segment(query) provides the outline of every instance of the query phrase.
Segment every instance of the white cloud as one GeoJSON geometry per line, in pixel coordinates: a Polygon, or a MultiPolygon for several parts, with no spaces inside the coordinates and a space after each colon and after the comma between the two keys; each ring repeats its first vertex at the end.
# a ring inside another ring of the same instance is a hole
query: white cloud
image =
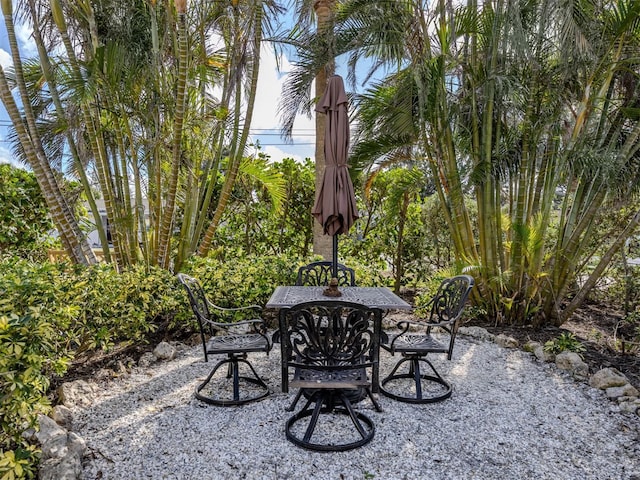
{"type": "Polygon", "coordinates": [[[270,157],[272,161],[279,161],[285,158],[291,158],[297,162],[303,163],[305,157],[291,152],[292,151],[286,151],[281,149],[277,146],[266,146],[262,147],[261,151],[270,157]]]}
{"type": "Polygon", "coordinates": [[[37,48],[35,42],[32,37],[33,37],[33,30],[31,26],[25,23],[23,24],[18,23],[20,24],[16,24],[16,36],[18,40],[21,52],[21,56],[28,57],[33,57],[37,55],[37,48]]]}
{"type": "Polygon", "coordinates": [[[26,167],[22,164],[17,161],[14,157],[10,150],[9,150],[3,146],[0,146],[0,164],[10,164],[17,168],[21,168],[25,169],[26,167]]]}
{"type": "Polygon", "coordinates": [[[0,65],[1,65],[3,69],[5,69],[13,65],[12,59],[10,54],[6,51],[5,50],[0,48],[0,65]]]}
{"type": "Polygon", "coordinates": [[[260,136],[254,135],[254,139],[259,138],[260,143],[264,145],[262,150],[270,154],[273,160],[279,160],[284,157],[289,157],[301,160],[307,157],[313,157],[315,137],[315,120],[313,116],[309,118],[304,115],[298,115],[295,122],[292,137],[293,145],[280,145],[286,142],[279,136],[280,128],[278,108],[281,97],[282,87],[292,66],[286,57],[280,57],[280,72],[272,50],[264,46],[261,52],[261,61],[252,126],[252,131],[268,131],[269,135],[260,136]]]}

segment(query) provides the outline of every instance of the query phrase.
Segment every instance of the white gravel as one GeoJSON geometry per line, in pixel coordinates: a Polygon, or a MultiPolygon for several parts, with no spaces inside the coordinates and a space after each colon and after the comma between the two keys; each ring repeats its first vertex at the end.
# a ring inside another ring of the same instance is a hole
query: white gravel
{"type": "MultiPolygon", "coordinates": [[[[400,479],[522,479],[585,480],[589,479],[640,480],[640,422],[637,416],[620,413],[615,402],[608,401],[603,393],[573,379],[549,365],[540,364],[529,354],[458,336],[453,361],[437,356],[432,360],[455,386],[452,398],[436,404],[416,405],[401,403],[379,395],[384,412],[377,413],[368,400],[356,405],[376,423],[375,438],[366,446],[346,452],[334,453],[313,452],[296,447],[285,438],[284,425],[291,413],[284,411],[294,395],[280,393],[279,349],[277,345],[269,356],[253,354],[251,360],[275,393],[259,402],[237,407],[215,407],[195,400],[193,390],[215,363],[204,363],[200,347],[181,347],[177,359],[151,365],[113,379],[99,381],[100,394],[89,408],[74,407],[74,430],[86,440],[90,453],[84,464],[83,479],[400,479]]],[[[386,352],[382,352],[382,374],[389,371],[394,362],[386,352]]]]}

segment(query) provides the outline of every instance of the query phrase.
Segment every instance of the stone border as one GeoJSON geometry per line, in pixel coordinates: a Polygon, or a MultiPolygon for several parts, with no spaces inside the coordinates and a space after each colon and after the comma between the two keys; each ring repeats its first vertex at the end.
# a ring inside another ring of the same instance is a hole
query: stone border
{"type": "Polygon", "coordinates": [[[535,356],[539,362],[554,363],[558,369],[565,371],[578,381],[586,382],[592,387],[603,391],[611,401],[616,401],[621,412],[635,414],[640,416],[640,392],[631,384],[626,376],[615,368],[604,368],[589,376],[589,367],[576,352],[563,352],[556,355],[544,350],[544,346],[538,342],[530,341],[521,347],[517,339],[502,334],[496,335],[490,333],[482,327],[474,326],[470,327],[460,327],[457,333],[483,341],[491,341],[505,348],[521,348],[535,356]]]}

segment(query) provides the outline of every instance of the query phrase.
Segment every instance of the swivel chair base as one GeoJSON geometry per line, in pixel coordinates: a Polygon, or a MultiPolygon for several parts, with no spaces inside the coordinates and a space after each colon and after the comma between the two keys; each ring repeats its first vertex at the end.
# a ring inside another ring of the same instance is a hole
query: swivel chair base
{"type": "Polygon", "coordinates": [[[259,376],[251,364],[246,360],[231,354],[230,357],[220,361],[212,370],[204,382],[203,382],[195,389],[195,397],[200,400],[206,403],[221,406],[232,406],[241,405],[263,399],[270,394],[270,390],[266,384],[259,376]],[[226,378],[232,378],[233,386],[233,399],[217,398],[211,397],[200,393],[209,383],[218,369],[227,363],[229,370],[226,378]],[[247,398],[240,398],[240,387],[241,381],[262,387],[258,394],[247,398]],[[244,376],[239,374],[239,363],[246,364],[252,372],[253,377],[244,376]]]}
{"type": "Polygon", "coordinates": [[[345,451],[357,448],[368,443],[373,439],[375,432],[375,427],[372,420],[365,415],[354,410],[348,398],[341,392],[336,396],[331,392],[316,390],[310,397],[303,408],[286,422],[285,429],[287,439],[299,447],[317,451],[345,451]],[[330,414],[330,413],[349,416],[361,439],[352,442],[342,443],[317,443],[312,441],[312,437],[317,425],[318,420],[321,414],[330,414]],[[303,438],[296,436],[292,430],[297,421],[307,417],[311,417],[303,438]],[[345,408],[337,408],[335,403],[337,399],[345,408]],[[313,402],[315,407],[310,408],[313,402]]]}
{"type": "Polygon", "coordinates": [[[408,357],[400,360],[393,369],[391,373],[384,379],[380,382],[380,392],[384,395],[395,400],[408,403],[420,404],[433,403],[445,400],[452,395],[452,386],[445,380],[440,375],[430,361],[424,358],[408,357]],[[398,379],[409,379],[414,381],[416,394],[414,396],[410,396],[394,393],[384,386],[398,379]],[[422,386],[422,380],[439,384],[442,388],[442,392],[436,395],[424,396],[422,386]],[[420,362],[424,362],[429,365],[434,373],[434,375],[428,375],[420,373],[420,362]],[[406,362],[410,362],[408,373],[397,374],[399,367],[406,362]]]}

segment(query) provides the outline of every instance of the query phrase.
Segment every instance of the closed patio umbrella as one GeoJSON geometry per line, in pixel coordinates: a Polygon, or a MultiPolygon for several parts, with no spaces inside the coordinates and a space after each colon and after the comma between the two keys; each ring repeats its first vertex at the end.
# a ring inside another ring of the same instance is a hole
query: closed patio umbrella
{"type": "Polygon", "coordinates": [[[326,115],[324,143],[325,169],[321,188],[317,193],[312,213],[316,219],[322,226],[325,234],[333,236],[333,276],[337,277],[337,235],[347,233],[350,228],[358,217],[354,188],[349,174],[347,162],[349,143],[349,127],[347,98],[342,77],[335,75],[328,80],[326,89],[316,107],[316,111],[326,115]]]}

